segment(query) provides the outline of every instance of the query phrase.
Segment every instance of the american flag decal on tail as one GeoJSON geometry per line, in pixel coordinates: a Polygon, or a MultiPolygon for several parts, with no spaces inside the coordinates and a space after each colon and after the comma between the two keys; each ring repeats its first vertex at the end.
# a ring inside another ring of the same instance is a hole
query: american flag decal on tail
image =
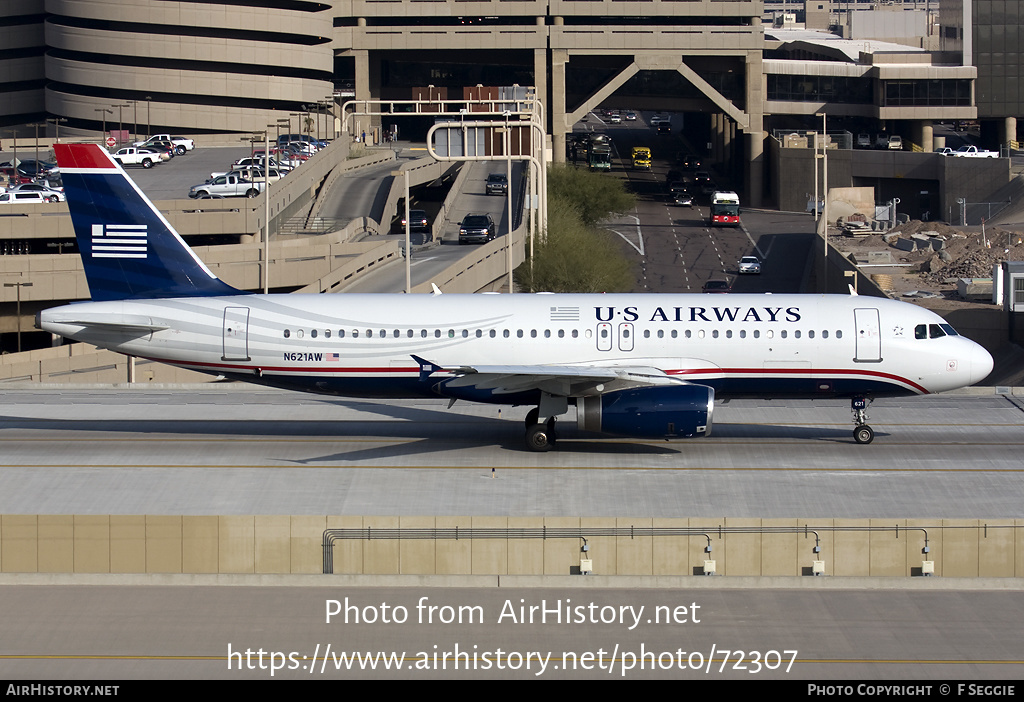
{"type": "Polygon", "coordinates": [[[147,258],[147,226],[143,224],[92,224],[91,252],[92,258],[147,258]]]}

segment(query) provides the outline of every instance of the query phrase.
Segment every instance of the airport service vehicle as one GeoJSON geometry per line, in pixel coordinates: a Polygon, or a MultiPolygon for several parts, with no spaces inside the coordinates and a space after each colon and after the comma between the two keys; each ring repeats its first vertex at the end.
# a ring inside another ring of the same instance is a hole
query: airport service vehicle
{"type": "Polygon", "coordinates": [[[641,146],[639,147],[633,147],[631,153],[632,165],[633,169],[650,170],[652,165],[652,155],[649,147],[641,146]]]}
{"type": "Polygon", "coordinates": [[[243,177],[238,171],[233,171],[224,175],[213,178],[204,183],[191,187],[188,194],[188,198],[200,198],[206,195],[219,195],[225,197],[246,197],[253,198],[263,191],[266,185],[263,181],[251,181],[243,177]]]}
{"type": "Polygon", "coordinates": [[[935,153],[945,156],[955,155],[955,150],[950,147],[942,147],[934,150],[934,154],[935,153]]]}
{"type": "Polygon", "coordinates": [[[755,256],[743,256],[740,260],[738,266],[738,274],[761,274],[761,261],[755,256]]]}
{"type": "Polygon", "coordinates": [[[740,203],[738,195],[732,191],[717,191],[712,194],[709,221],[712,226],[740,226],[739,208],[740,203]]]}
{"type": "Polygon", "coordinates": [[[999,152],[993,151],[987,151],[979,150],[976,146],[970,145],[965,145],[957,149],[952,155],[957,157],[976,158],[997,158],[1000,156],[999,152]]]}
{"type": "Polygon", "coordinates": [[[160,163],[163,159],[160,154],[154,152],[147,149],[132,147],[125,147],[113,154],[113,158],[123,166],[132,165],[140,165],[144,168],[150,168],[156,163],[160,163]]]}
{"type": "Polygon", "coordinates": [[[980,381],[992,370],[992,357],[930,310],[894,300],[852,295],[746,294],[413,294],[249,294],[227,285],[210,271],[105,150],[92,144],[55,144],[92,301],[45,309],[36,316],[39,329],[111,350],[237,380],[338,396],[403,399],[427,397],[533,407],[526,416],[526,442],[531,451],[551,450],[557,439],[556,420],[575,406],[579,429],[646,439],[676,439],[710,434],[715,397],[850,398],[855,417],[854,440],[868,444],[875,434],[866,421],[866,404],[872,397],[926,394],[954,389],[980,381]]]}
{"type": "Polygon", "coordinates": [[[178,136],[173,136],[169,134],[157,134],[144,141],[134,143],[133,145],[137,147],[145,147],[154,142],[170,142],[174,147],[175,152],[179,155],[185,154],[188,151],[194,150],[195,146],[194,140],[178,136]]]}

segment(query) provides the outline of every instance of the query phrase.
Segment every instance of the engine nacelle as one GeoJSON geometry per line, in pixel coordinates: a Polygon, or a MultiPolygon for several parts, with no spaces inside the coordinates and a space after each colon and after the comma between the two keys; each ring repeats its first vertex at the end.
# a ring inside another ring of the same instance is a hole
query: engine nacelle
{"type": "Polygon", "coordinates": [[[599,396],[577,398],[578,429],[639,438],[681,438],[706,436],[711,433],[714,402],[714,388],[702,385],[682,385],[667,387],[649,387],[618,391],[599,396]]]}

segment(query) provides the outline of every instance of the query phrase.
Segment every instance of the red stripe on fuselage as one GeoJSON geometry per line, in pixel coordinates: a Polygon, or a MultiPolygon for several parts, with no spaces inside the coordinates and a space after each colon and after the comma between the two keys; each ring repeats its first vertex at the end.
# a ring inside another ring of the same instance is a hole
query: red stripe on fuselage
{"type": "MultiPolygon", "coordinates": [[[[921,394],[931,394],[927,389],[908,379],[893,374],[864,369],[852,369],[726,368],[713,367],[704,369],[689,369],[665,370],[666,375],[677,376],[744,376],[809,375],[825,378],[836,375],[853,376],[861,375],[881,379],[908,386],[921,394]]],[[[230,370],[245,372],[253,372],[257,368],[264,372],[315,374],[379,374],[383,375],[420,373],[420,369],[417,365],[403,368],[389,367],[343,367],[321,366],[312,367],[239,365],[222,363],[214,363],[148,358],[147,360],[194,368],[206,368],[217,371],[230,370]]],[[[442,370],[438,372],[451,374],[451,371],[442,370]]]]}

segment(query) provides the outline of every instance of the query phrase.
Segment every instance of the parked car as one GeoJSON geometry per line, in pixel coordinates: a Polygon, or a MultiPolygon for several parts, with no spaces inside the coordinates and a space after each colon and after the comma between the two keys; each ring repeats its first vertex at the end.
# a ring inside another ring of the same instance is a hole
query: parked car
{"type": "Polygon", "coordinates": [[[496,235],[496,231],[494,222],[489,214],[471,214],[466,216],[460,224],[459,239],[459,244],[470,243],[485,243],[494,239],[496,235]]]}
{"type": "Polygon", "coordinates": [[[870,133],[859,133],[856,138],[856,147],[870,149],[872,146],[872,139],[870,133]]]}
{"type": "Polygon", "coordinates": [[[702,289],[702,293],[729,293],[731,290],[731,285],[727,280],[721,279],[711,279],[705,283],[702,289]]]}
{"type": "Polygon", "coordinates": [[[36,191],[28,191],[24,192],[8,192],[0,193],[0,204],[39,204],[49,202],[44,193],[36,191]]]}
{"type": "Polygon", "coordinates": [[[206,195],[221,195],[225,197],[242,197],[255,198],[265,187],[265,182],[253,182],[234,174],[230,173],[192,187],[187,196],[192,199],[201,198],[206,195]]]}
{"type": "Polygon", "coordinates": [[[155,142],[170,142],[173,146],[175,153],[179,155],[194,150],[195,146],[194,140],[178,136],[173,136],[169,134],[160,134],[151,136],[148,140],[134,143],[133,146],[146,148],[155,142]]]}
{"type": "Polygon", "coordinates": [[[60,202],[66,199],[63,192],[40,183],[24,183],[9,189],[8,192],[37,192],[42,193],[45,199],[50,202],[60,202]]]}
{"type": "Polygon", "coordinates": [[[738,270],[739,274],[761,274],[761,261],[755,256],[744,256],[739,260],[738,270]]]}
{"type": "Polygon", "coordinates": [[[495,194],[501,195],[508,193],[508,182],[506,174],[497,173],[493,173],[488,175],[486,183],[486,194],[490,195],[495,194]]]}
{"type": "Polygon", "coordinates": [[[166,154],[162,155],[144,148],[134,147],[125,147],[113,154],[112,158],[122,166],[133,165],[140,165],[145,169],[151,168],[154,164],[159,163],[166,159],[166,154]]]}

